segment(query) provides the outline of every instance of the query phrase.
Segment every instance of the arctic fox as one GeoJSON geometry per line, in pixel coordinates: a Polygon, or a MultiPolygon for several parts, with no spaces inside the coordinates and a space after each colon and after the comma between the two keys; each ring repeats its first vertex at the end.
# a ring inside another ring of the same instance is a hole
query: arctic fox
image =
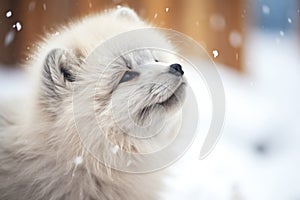
{"type": "Polygon", "coordinates": [[[22,109],[14,110],[14,114],[0,110],[0,200],[78,200],[82,199],[91,200],[150,200],[159,199],[159,193],[162,188],[162,177],[159,172],[144,174],[136,174],[124,172],[113,164],[120,161],[128,166],[134,162],[136,156],[142,153],[151,153],[168,140],[178,129],[178,113],[185,98],[185,89],[186,83],[181,65],[170,57],[161,52],[143,48],[146,44],[157,43],[163,48],[173,48],[164,36],[158,32],[153,30],[147,35],[140,35],[128,36],[126,40],[118,41],[104,46],[89,63],[89,57],[96,48],[110,38],[128,31],[152,27],[139,18],[134,11],[128,8],[118,8],[94,16],[90,16],[61,28],[58,35],[48,35],[39,45],[27,66],[32,70],[32,79],[34,83],[33,94],[30,94],[28,100],[24,100],[22,109]],[[132,47],[139,50],[122,54],[132,47]],[[131,155],[130,159],[123,157],[126,153],[131,155]],[[155,130],[158,134],[151,133],[155,130]],[[93,122],[97,122],[97,128],[93,122]]]}

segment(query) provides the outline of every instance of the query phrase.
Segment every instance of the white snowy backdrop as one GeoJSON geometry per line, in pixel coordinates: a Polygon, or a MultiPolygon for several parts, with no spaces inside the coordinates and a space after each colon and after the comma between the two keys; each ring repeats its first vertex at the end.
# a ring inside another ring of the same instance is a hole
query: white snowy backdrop
{"type": "MultiPolygon", "coordinates": [[[[245,65],[247,71],[243,74],[239,74],[226,67],[218,65],[218,69],[224,84],[226,99],[226,119],[222,136],[216,147],[208,157],[203,160],[198,160],[201,143],[197,138],[184,157],[171,167],[172,175],[166,182],[168,186],[166,191],[163,195],[164,199],[171,200],[181,200],[185,199],[198,200],[300,200],[300,115],[300,58],[300,47],[299,34],[294,31],[279,30],[265,31],[258,29],[250,29],[245,40],[246,44],[245,65]]],[[[0,100],[9,100],[14,97],[24,95],[28,90],[28,80],[24,72],[19,69],[10,70],[0,66],[0,100]]],[[[268,15],[273,12],[272,8],[262,6],[263,14],[268,15]]],[[[298,21],[294,18],[286,17],[287,24],[292,24],[298,21]]],[[[299,20],[299,8],[297,16],[299,20]]]]}

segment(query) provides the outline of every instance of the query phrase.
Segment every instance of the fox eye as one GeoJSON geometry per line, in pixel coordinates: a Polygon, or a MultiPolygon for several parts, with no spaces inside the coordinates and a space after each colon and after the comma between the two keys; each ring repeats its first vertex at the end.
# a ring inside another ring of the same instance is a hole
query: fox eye
{"type": "Polygon", "coordinates": [[[159,62],[159,60],[155,59],[155,62],[159,62]]]}
{"type": "Polygon", "coordinates": [[[126,71],[123,75],[123,76],[120,81],[119,84],[125,82],[129,81],[133,79],[139,75],[139,73],[134,71],[126,71]]]}

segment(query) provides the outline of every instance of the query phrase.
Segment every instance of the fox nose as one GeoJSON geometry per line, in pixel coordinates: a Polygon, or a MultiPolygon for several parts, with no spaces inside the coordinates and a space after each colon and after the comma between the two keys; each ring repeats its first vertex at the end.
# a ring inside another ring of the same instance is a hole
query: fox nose
{"type": "Polygon", "coordinates": [[[181,65],[176,63],[175,64],[171,64],[170,67],[169,72],[173,74],[178,76],[182,76],[184,74],[184,70],[183,72],[181,65]]]}

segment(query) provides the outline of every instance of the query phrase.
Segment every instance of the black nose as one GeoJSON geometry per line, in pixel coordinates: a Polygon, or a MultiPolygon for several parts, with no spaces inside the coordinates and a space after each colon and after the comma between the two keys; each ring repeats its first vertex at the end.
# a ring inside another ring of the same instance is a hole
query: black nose
{"type": "Polygon", "coordinates": [[[169,72],[173,74],[178,76],[182,76],[184,74],[184,70],[183,72],[181,65],[176,63],[175,64],[171,64],[170,67],[170,68],[169,72]]]}

